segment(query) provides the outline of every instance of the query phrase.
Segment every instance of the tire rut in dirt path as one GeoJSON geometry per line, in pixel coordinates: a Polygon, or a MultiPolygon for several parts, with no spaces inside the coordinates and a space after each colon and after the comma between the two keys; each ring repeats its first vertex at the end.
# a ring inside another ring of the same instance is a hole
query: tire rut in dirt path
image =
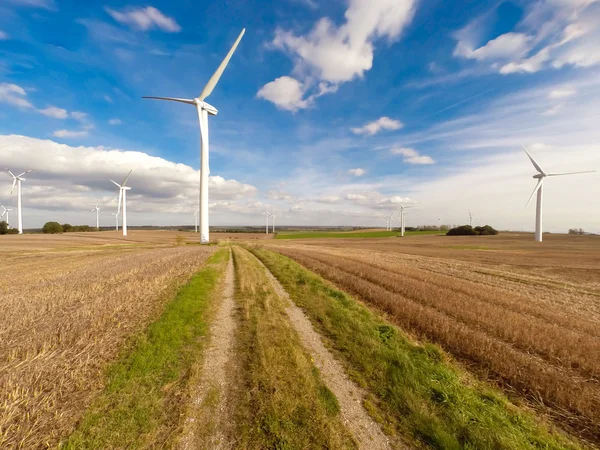
{"type": "Polygon", "coordinates": [[[396,440],[392,440],[382,432],[381,428],[368,414],[362,404],[365,395],[363,391],[349,379],[342,366],[334,357],[324,345],[319,334],[315,331],[306,315],[291,299],[283,287],[266,266],[257,258],[259,262],[263,267],[277,294],[283,299],[287,300],[286,311],[305,348],[309,352],[321,374],[323,381],[336,397],[340,406],[340,414],[344,424],[352,434],[357,442],[360,449],[379,450],[396,448],[407,449],[408,447],[396,440]]]}
{"type": "Polygon", "coordinates": [[[197,386],[192,389],[191,406],[185,421],[183,434],[178,446],[179,450],[213,449],[228,450],[233,448],[233,444],[230,440],[232,424],[230,420],[232,407],[230,395],[232,379],[228,375],[230,366],[234,364],[233,357],[233,348],[236,325],[234,317],[234,272],[232,256],[230,256],[225,276],[221,302],[211,324],[209,334],[209,341],[204,354],[201,372],[197,386]]]}

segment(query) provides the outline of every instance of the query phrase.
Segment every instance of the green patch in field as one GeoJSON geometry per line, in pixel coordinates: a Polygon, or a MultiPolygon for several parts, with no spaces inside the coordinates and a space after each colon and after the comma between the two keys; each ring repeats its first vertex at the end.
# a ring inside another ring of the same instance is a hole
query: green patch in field
{"type": "Polygon", "coordinates": [[[183,403],[180,398],[190,366],[200,353],[202,346],[201,337],[207,333],[208,325],[205,315],[209,307],[211,298],[220,280],[229,257],[229,251],[224,249],[211,256],[204,267],[180,290],[173,301],[167,305],[161,317],[147,328],[145,332],[135,338],[131,346],[109,369],[105,390],[86,412],[75,431],[61,447],[65,449],[120,448],[164,448],[170,441],[179,424],[179,416],[183,403]]]}
{"type": "MultiPolygon", "coordinates": [[[[304,239],[327,238],[376,238],[399,237],[399,231],[381,231],[349,232],[317,231],[309,232],[278,232],[276,235],[276,239],[304,239]]],[[[444,234],[444,232],[434,231],[407,231],[404,236],[427,235],[439,235],[444,234]]]]}
{"type": "Polygon", "coordinates": [[[576,449],[581,447],[561,434],[549,431],[548,426],[529,412],[514,405],[500,392],[480,382],[448,361],[438,346],[428,343],[416,344],[400,329],[394,326],[345,293],[290,259],[277,253],[255,248],[252,252],[261,259],[285,287],[293,301],[302,308],[328,345],[342,361],[351,377],[360,385],[365,387],[370,394],[365,406],[373,417],[386,424],[387,429],[411,438],[416,446],[444,450],[461,449],[576,449]]]}

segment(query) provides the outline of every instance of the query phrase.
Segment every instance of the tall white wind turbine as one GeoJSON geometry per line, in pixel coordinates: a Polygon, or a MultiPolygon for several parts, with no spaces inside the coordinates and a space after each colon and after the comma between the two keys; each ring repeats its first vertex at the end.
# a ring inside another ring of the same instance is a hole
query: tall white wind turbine
{"type": "Polygon", "coordinates": [[[123,206],[122,214],[123,218],[122,223],[122,228],[123,236],[127,236],[127,226],[126,203],[126,192],[132,188],[125,185],[127,181],[132,172],[131,169],[125,178],[121,184],[118,183],[111,179],[110,181],[120,188],[119,189],[118,206],[117,215],[121,212],[121,203],[123,206]]]}
{"type": "Polygon", "coordinates": [[[543,193],[542,189],[545,178],[551,176],[573,175],[574,174],[592,173],[597,172],[594,170],[586,171],[551,173],[546,173],[534,159],[523,145],[521,146],[529,158],[532,164],[538,173],[532,177],[538,181],[526,205],[527,207],[536,193],[537,193],[536,213],[535,238],[535,242],[542,242],[542,209],[543,193]]]}
{"type": "Polygon", "coordinates": [[[18,226],[18,230],[19,234],[23,234],[22,215],[21,189],[21,182],[27,180],[22,176],[32,171],[33,169],[28,170],[18,175],[14,175],[10,170],[6,169],[9,174],[13,177],[13,182],[11,190],[12,195],[16,184],[17,188],[17,210],[18,226]]]}
{"type": "Polygon", "coordinates": [[[208,120],[208,115],[216,115],[218,112],[216,108],[204,101],[212,92],[219,80],[246,30],[243,29],[227,54],[198,97],[193,99],[188,99],[164,97],[142,97],[149,99],[163,100],[179,102],[194,105],[197,110],[199,119],[201,140],[200,163],[200,237],[201,243],[209,243],[209,212],[208,195],[209,159],[208,120]]]}
{"type": "Polygon", "coordinates": [[[401,231],[401,235],[403,238],[405,231],[405,209],[410,208],[413,206],[408,206],[400,205],[400,220],[401,226],[400,224],[401,231]]]}
{"type": "Polygon", "coordinates": [[[99,219],[100,209],[98,205],[98,202],[96,202],[96,204],[94,208],[89,211],[93,212],[96,211],[96,226],[97,232],[99,229],[99,219]]]}
{"type": "Polygon", "coordinates": [[[3,210],[1,215],[0,213],[0,218],[2,218],[5,214],[6,216],[6,220],[7,226],[10,230],[10,222],[9,213],[15,209],[11,208],[6,208],[2,205],[0,205],[2,208],[3,210]]]}

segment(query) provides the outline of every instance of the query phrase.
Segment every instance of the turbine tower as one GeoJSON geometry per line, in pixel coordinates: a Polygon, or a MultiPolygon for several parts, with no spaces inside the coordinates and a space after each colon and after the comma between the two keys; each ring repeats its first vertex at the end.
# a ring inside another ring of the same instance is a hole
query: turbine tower
{"type": "Polygon", "coordinates": [[[123,236],[127,236],[127,227],[126,204],[126,191],[131,190],[131,187],[127,187],[126,184],[127,181],[132,172],[131,169],[121,184],[116,183],[113,179],[109,180],[115,184],[115,185],[119,187],[118,207],[117,216],[121,210],[121,202],[123,205],[123,209],[122,213],[123,217],[122,224],[122,228],[123,236]]]}
{"type": "Polygon", "coordinates": [[[209,243],[209,212],[208,193],[209,165],[208,117],[208,115],[216,115],[218,112],[216,108],[204,101],[212,92],[219,80],[241,39],[245,32],[244,28],[227,54],[198,97],[193,99],[188,99],[164,97],[142,97],[149,99],[163,100],[179,102],[189,104],[195,106],[197,110],[199,119],[201,143],[200,160],[200,239],[201,243],[209,243]]]}
{"type": "Polygon", "coordinates": [[[532,177],[538,181],[526,205],[527,207],[536,193],[537,193],[536,213],[535,240],[537,242],[542,242],[542,210],[543,192],[542,190],[544,179],[550,176],[557,176],[579,174],[597,172],[594,170],[586,171],[551,173],[545,173],[544,171],[534,159],[523,145],[521,146],[529,158],[532,164],[538,173],[532,177]]]}
{"type": "Polygon", "coordinates": [[[98,232],[99,230],[99,217],[100,209],[98,205],[98,202],[96,202],[96,204],[94,208],[89,211],[93,212],[96,211],[96,228],[98,232]]]}
{"type": "Polygon", "coordinates": [[[473,219],[476,219],[476,217],[472,216],[472,214],[470,210],[469,211],[469,226],[473,227],[472,226],[472,223],[473,219]]]}
{"type": "Polygon", "coordinates": [[[271,214],[267,206],[265,210],[262,214],[262,215],[266,217],[266,234],[269,234],[269,217],[271,214]]]}
{"type": "Polygon", "coordinates": [[[405,209],[410,208],[413,206],[408,206],[400,205],[400,211],[401,231],[401,235],[403,238],[405,231],[405,209]]]}
{"type": "Polygon", "coordinates": [[[6,215],[6,220],[7,226],[10,230],[9,212],[13,211],[15,209],[11,208],[6,208],[2,205],[0,205],[1,206],[3,210],[2,214],[0,214],[0,218],[6,215]]]}
{"type": "Polygon", "coordinates": [[[115,212],[117,213],[110,213],[110,215],[114,215],[115,217],[115,222],[116,230],[117,232],[119,228],[117,227],[119,226],[118,223],[118,218],[119,212],[115,212]]]}
{"type": "Polygon", "coordinates": [[[272,219],[272,232],[275,236],[275,220],[276,216],[273,212],[271,215],[272,219]]]}
{"type": "Polygon", "coordinates": [[[28,170],[18,175],[14,175],[10,170],[6,169],[9,174],[13,177],[13,182],[11,190],[12,195],[16,184],[17,188],[17,207],[18,229],[18,234],[23,234],[22,217],[21,187],[21,182],[27,180],[22,176],[32,171],[33,169],[28,170]]]}
{"type": "Polygon", "coordinates": [[[198,224],[199,208],[194,208],[193,212],[194,216],[195,231],[193,232],[198,233],[198,224]]]}

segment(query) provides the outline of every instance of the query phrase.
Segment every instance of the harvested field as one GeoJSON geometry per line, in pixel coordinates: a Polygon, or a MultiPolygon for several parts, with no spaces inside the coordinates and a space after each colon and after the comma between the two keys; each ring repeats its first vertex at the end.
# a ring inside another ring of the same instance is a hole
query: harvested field
{"type": "Polygon", "coordinates": [[[103,387],[105,367],[116,356],[131,335],[139,331],[162,310],[164,304],[216,249],[216,247],[180,246],[168,248],[106,248],[101,251],[82,250],[75,252],[51,251],[31,253],[9,252],[4,261],[11,271],[3,271],[0,277],[0,296],[3,313],[0,320],[0,402],[3,406],[0,417],[0,448],[36,448],[56,444],[60,437],[70,431],[94,396],[103,387]]]}
{"type": "Polygon", "coordinates": [[[578,240],[563,235],[545,243],[543,248],[512,237],[503,241],[490,238],[476,240],[478,246],[494,247],[496,251],[479,251],[448,248],[464,245],[464,238],[445,238],[433,236],[428,238],[390,239],[386,242],[323,241],[289,245],[277,245],[277,249],[388,315],[403,328],[440,344],[451,353],[470,364],[482,376],[501,381],[510,391],[517,390],[538,404],[548,405],[553,416],[596,443],[600,440],[600,286],[600,262],[597,251],[600,239],[589,237],[578,240]],[[440,257],[431,257],[437,250],[440,257]]]}

